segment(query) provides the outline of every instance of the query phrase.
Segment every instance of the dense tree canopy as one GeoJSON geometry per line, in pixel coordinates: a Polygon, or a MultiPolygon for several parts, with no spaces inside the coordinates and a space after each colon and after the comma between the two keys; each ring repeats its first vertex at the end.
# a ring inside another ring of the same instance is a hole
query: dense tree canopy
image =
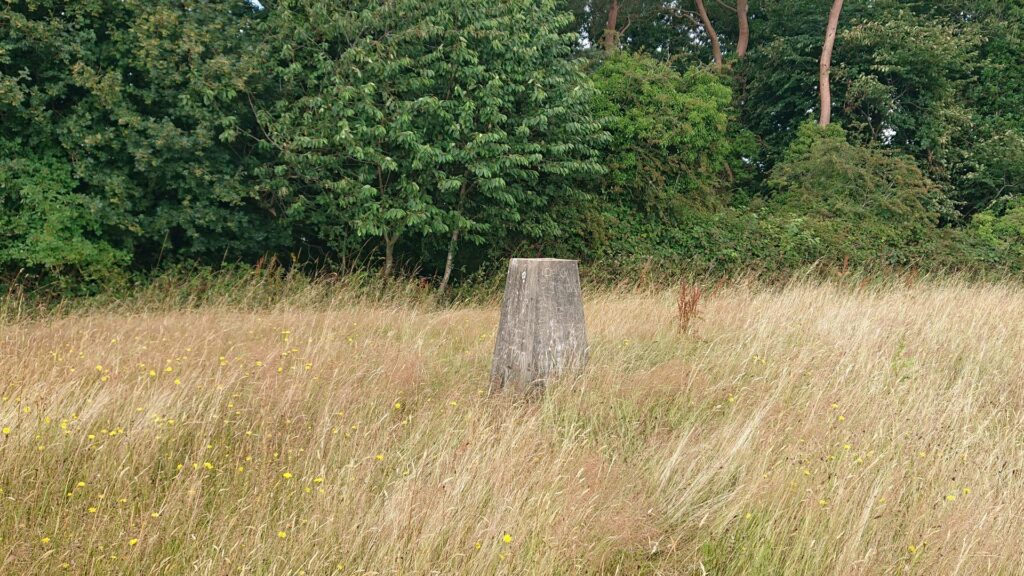
{"type": "Polygon", "coordinates": [[[163,2],[89,0],[71,3],[44,0],[4,4],[0,11],[0,204],[0,267],[20,267],[99,280],[126,265],[151,266],[162,258],[219,258],[227,251],[234,257],[251,257],[276,248],[274,231],[248,183],[252,143],[237,141],[239,126],[247,122],[236,98],[245,81],[236,62],[245,42],[246,6],[200,2],[186,8],[163,2]]]}
{"type": "Polygon", "coordinates": [[[280,175],[273,187],[293,219],[309,226],[332,250],[350,250],[360,238],[383,238],[386,273],[392,268],[394,245],[404,238],[447,239],[449,268],[459,241],[500,244],[512,237],[547,239],[568,236],[564,214],[584,197],[578,180],[604,171],[595,154],[604,134],[589,110],[590,90],[577,64],[568,58],[574,38],[562,31],[570,21],[549,2],[486,0],[399,1],[386,3],[370,2],[283,2],[276,4],[260,28],[266,37],[263,59],[272,86],[258,104],[258,119],[277,163],[263,172],[280,175]],[[295,43],[305,36],[316,41],[295,43]]]}
{"type": "Polygon", "coordinates": [[[1020,0],[845,0],[831,56],[831,126],[821,131],[806,124],[819,116],[819,64],[831,2],[816,0],[405,0],[333,2],[326,0],[155,0],[6,0],[0,4],[0,278],[4,283],[53,281],[68,289],[85,288],[179,262],[253,262],[265,257],[328,268],[352,261],[384,270],[416,269],[443,285],[511,254],[542,254],[581,257],[595,273],[659,262],[663,268],[723,271],[752,267],[782,271],[820,261],[876,266],[930,266],[1024,269],[1019,226],[1024,175],[1024,3],[1020,0]]]}

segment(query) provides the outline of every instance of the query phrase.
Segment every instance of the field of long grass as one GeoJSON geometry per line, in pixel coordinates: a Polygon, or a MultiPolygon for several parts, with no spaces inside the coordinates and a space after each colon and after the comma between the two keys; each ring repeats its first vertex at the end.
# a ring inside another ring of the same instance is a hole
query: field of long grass
{"type": "Polygon", "coordinates": [[[947,281],[863,286],[801,281],[769,289],[737,282],[706,293],[688,333],[678,328],[675,291],[586,293],[591,362],[583,375],[552,384],[542,398],[526,401],[488,391],[487,377],[498,315],[498,304],[435,305],[421,298],[361,299],[344,291],[245,306],[212,302],[181,307],[141,303],[0,319],[0,574],[1019,574],[1024,567],[1024,286],[947,281]]]}

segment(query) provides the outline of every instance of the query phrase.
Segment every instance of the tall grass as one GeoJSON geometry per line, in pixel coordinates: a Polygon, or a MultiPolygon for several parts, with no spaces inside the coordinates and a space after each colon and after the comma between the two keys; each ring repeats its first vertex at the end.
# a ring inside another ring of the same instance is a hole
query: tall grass
{"type": "Polygon", "coordinates": [[[1019,547],[1024,533],[1024,288],[1014,283],[982,284],[927,280],[889,283],[797,281],[770,288],[740,282],[705,291],[689,333],[679,330],[677,290],[588,292],[586,309],[593,359],[583,375],[553,384],[542,398],[528,402],[488,393],[486,382],[498,311],[491,299],[440,305],[409,285],[363,289],[359,285],[284,283],[270,290],[158,286],[130,301],[16,314],[10,297],[0,330],[0,574],[964,574],[1024,572],[1019,547]]]}

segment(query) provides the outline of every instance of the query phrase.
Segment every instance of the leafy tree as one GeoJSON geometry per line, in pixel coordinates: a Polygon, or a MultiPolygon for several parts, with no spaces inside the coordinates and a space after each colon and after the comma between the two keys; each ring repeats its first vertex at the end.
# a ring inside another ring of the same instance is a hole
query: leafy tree
{"type": "Polygon", "coordinates": [[[927,255],[937,236],[938,219],[943,210],[948,209],[939,190],[918,168],[913,160],[903,155],[849,143],[845,131],[835,123],[821,128],[808,121],[799,128],[797,136],[788,148],[781,162],[774,167],[768,182],[774,193],[769,211],[806,231],[815,240],[807,245],[804,261],[825,260],[836,264],[846,259],[855,264],[879,262],[891,265],[908,265],[927,255]]]}
{"type": "Polygon", "coordinates": [[[81,279],[95,281],[112,278],[131,258],[128,253],[111,245],[103,236],[105,209],[97,199],[76,191],[79,182],[72,176],[70,163],[54,155],[38,156],[27,150],[0,142],[0,250],[0,267],[43,271],[54,277],[81,279]]]}
{"type": "Polygon", "coordinates": [[[967,82],[958,98],[971,113],[972,121],[970,136],[966,143],[954,143],[963,158],[953,185],[966,214],[987,208],[1002,197],[1024,192],[1024,80],[1024,1],[1000,2],[988,0],[970,3],[964,7],[960,1],[948,6],[941,2],[931,7],[930,17],[944,17],[977,39],[978,62],[975,75],[967,82]]]}
{"type": "Polygon", "coordinates": [[[618,258],[628,251],[648,255],[663,248],[655,246],[662,242],[676,242],[676,250],[682,249],[671,234],[659,229],[679,227],[697,212],[705,213],[725,207],[736,184],[736,175],[748,170],[742,158],[755,147],[749,136],[735,126],[731,91],[718,75],[695,67],[681,74],[665,63],[646,55],[618,52],[603,60],[590,74],[600,95],[595,100],[595,111],[604,118],[611,137],[604,156],[609,173],[603,178],[599,200],[588,219],[593,249],[607,258],[618,258]]]}
{"type": "Polygon", "coordinates": [[[1018,197],[998,201],[992,206],[974,216],[969,229],[972,239],[980,244],[981,257],[986,264],[1000,267],[1019,268],[1024,262],[1024,201],[1018,197]]]}
{"type": "Polygon", "coordinates": [[[1024,178],[1024,3],[1020,0],[845,0],[828,77],[835,127],[813,129],[821,87],[819,67],[830,2],[819,0],[386,0],[250,0],[118,1],[9,0],[0,4],[0,279],[33,282],[56,279],[65,290],[105,283],[179,262],[255,261],[263,255],[289,253],[293,262],[327,264],[383,247],[383,270],[390,274],[402,260],[438,276],[444,288],[456,270],[489,270],[490,263],[515,253],[584,257],[592,266],[621,272],[641,262],[722,271],[750,267],[781,272],[813,261],[900,264],[1024,266],[1016,245],[1024,178]]]}
{"type": "Polygon", "coordinates": [[[37,0],[2,4],[0,14],[0,148],[11,155],[4,165],[0,201],[12,226],[0,234],[0,266],[9,269],[76,269],[91,279],[131,262],[150,267],[162,258],[218,259],[242,256],[267,248],[271,229],[244,177],[249,148],[237,138],[245,124],[244,111],[236,97],[246,78],[237,58],[251,9],[238,2],[157,3],[129,0],[123,2],[37,0]]]}
{"type": "Polygon", "coordinates": [[[649,56],[622,52],[607,58],[590,75],[599,93],[595,106],[596,112],[606,119],[606,126],[612,136],[604,159],[610,171],[605,180],[604,193],[639,210],[669,218],[678,210],[686,207],[721,205],[729,189],[730,163],[739,165],[738,150],[730,138],[731,90],[711,72],[693,68],[683,74],[649,56]]]}
{"type": "MultiPolygon", "coordinates": [[[[952,197],[956,183],[967,169],[967,153],[976,135],[976,122],[964,93],[974,80],[979,36],[964,32],[969,23],[938,19],[910,10],[906,4],[887,0],[873,3],[849,2],[843,8],[843,25],[836,39],[831,72],[835,119],[848,128],[852,139],[898,149],[913,156],[939,185],[952,197]]],[[[759,11],[754,21],[760,34],[767,38],[743,63],[739,73],[746,79],[742,96],[744,121],[766,141],[768,167],[779,158],[798,126],[812,115],[818,90],[816,67],[826,12],[819,4],[800,0],[765,0],[754,5],[759,11]]]]}
{"type": "MultiPolygon", "coordinates": [[[[615,45],[629,51],[642,51],[662,60],[671,60],[682,66],[710,61],[711,52],[706,45],[708,39],[696,17],[695,7],[684,2],[675,2],[663,0],[601,0],[563,0],[563,4],[573,17],[572,28],[580,33],[580,47],[603,47],[610,20],[614,20],[614,38],[615,45]],[[610,18],[613,4],[618,6],[615,18],[610,18]]],[[[714,14],[717,4],[708,7],[714,14]]]]}
{"type": "Polygon", "coordinates": [[[967,81],[972,77],[976,55],[976,40],[970,36],[965,36],[955,27],[901,12],[890,20],[865,22],[852,27],[843,34],[841,78],[860,91],[848,92],[844,104],[845,115],[862,117],[868,120],[862,125],[870,131],[860,133],[861,139],[899,148],[915,157],[933,179],[949,187],[962,169],[964,158],[962,151],[969,146],[974,126],[970,111],[960,97],[967,81]],[[885,98],[864,98],[866,80],[876,88],[883,87],[889,95],[885,98]],[[913,42],[897,41],[897,37],[914,38],[913,42]]]}
{"type": "Polygon", "coordinates": [[[459,241],[500,245],[511,238],[553,239],[570,233],[558,210],[558,204],[576,206],[584,198],[576,180],[602,172],[594,147],[602,138],[600,126],[589,114],[590,89],[577,64],[569,59],[574,36],[562,31],[570,20],[549,1],[451,0],[432,2],[401,0],[393,2],[281,2],[272,6],[262,30],[273,37],[264,56],[271,65],[275,100],[264,103],[259,116],[269,144],[278,155],[274,181],[294,220],[312,224],[314,232],[340,252],[362,237],[382,237],[385,250],[384,272],[391,272],[396,242],[408,236],[447,240],[442,286],[448,282],[459,241]]]}

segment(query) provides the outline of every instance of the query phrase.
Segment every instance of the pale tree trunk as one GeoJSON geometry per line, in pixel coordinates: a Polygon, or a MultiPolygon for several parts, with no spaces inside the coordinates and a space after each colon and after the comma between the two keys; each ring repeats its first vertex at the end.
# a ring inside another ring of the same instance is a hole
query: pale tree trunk
{"type": "Polygon", "coordinates": [[[747,51],[749,43],[748,0],[737,0],[737,10],[739,34],[737,44],[737,58],[743,58],[747,51]]]}
{"type": "Polygon", "coordinates": [[[459,237],[460,230],[454,229],[451,235],[446,260],[443,276],[439,288],[439,292],[445,292],[449,282],[453,268],[454,256],[459,237]]]}
{"type": "Polygon", "coordinates": [[[399,234],[386,234],[384,235],[385,245],[385,264],[382,273],[384,277],[390,277],[392,273],[394,265],[394,247],[399,237],[399,234]]]}
{"type": "Polygon", "coordinates": [[[830,73],[832,53],[837,31],[838,23],[844,0],[834,0],[829,14],[825,37],[820,59],[819,70],[820,116],[818,124],[823,127],[829,125],[831,121],[831,106],[830,73]]]}
{"type": "Polygon", "coordinates": [[[618,0],[611,0],[606,26],[604,31],[603,44],[604,52],[611,53],[617,48],[618,40],[617,24],[619,8],[618,0]]]}
{"type": "Polygon", "coordinates": [[[711,22],[705,7],[703,0],[695,0],[698,11],[702,24],[710,39],[716,70],[721,70],[723,61],[720,43],[718,36],[711,22]]]}
{"type": "MultiPolygon", "coordinates": [[[[454,258],[459,238],[460,231],[457,227],[453,227],[448,248],[443,276],[438,290],[443,293],[447,288],[453,268],[454,258]]],[[[464,209],[465,202],[467,191],[467,184],[464,180],[460,189],[458,205],[457,209],[460,217],[464,209]]]]}

